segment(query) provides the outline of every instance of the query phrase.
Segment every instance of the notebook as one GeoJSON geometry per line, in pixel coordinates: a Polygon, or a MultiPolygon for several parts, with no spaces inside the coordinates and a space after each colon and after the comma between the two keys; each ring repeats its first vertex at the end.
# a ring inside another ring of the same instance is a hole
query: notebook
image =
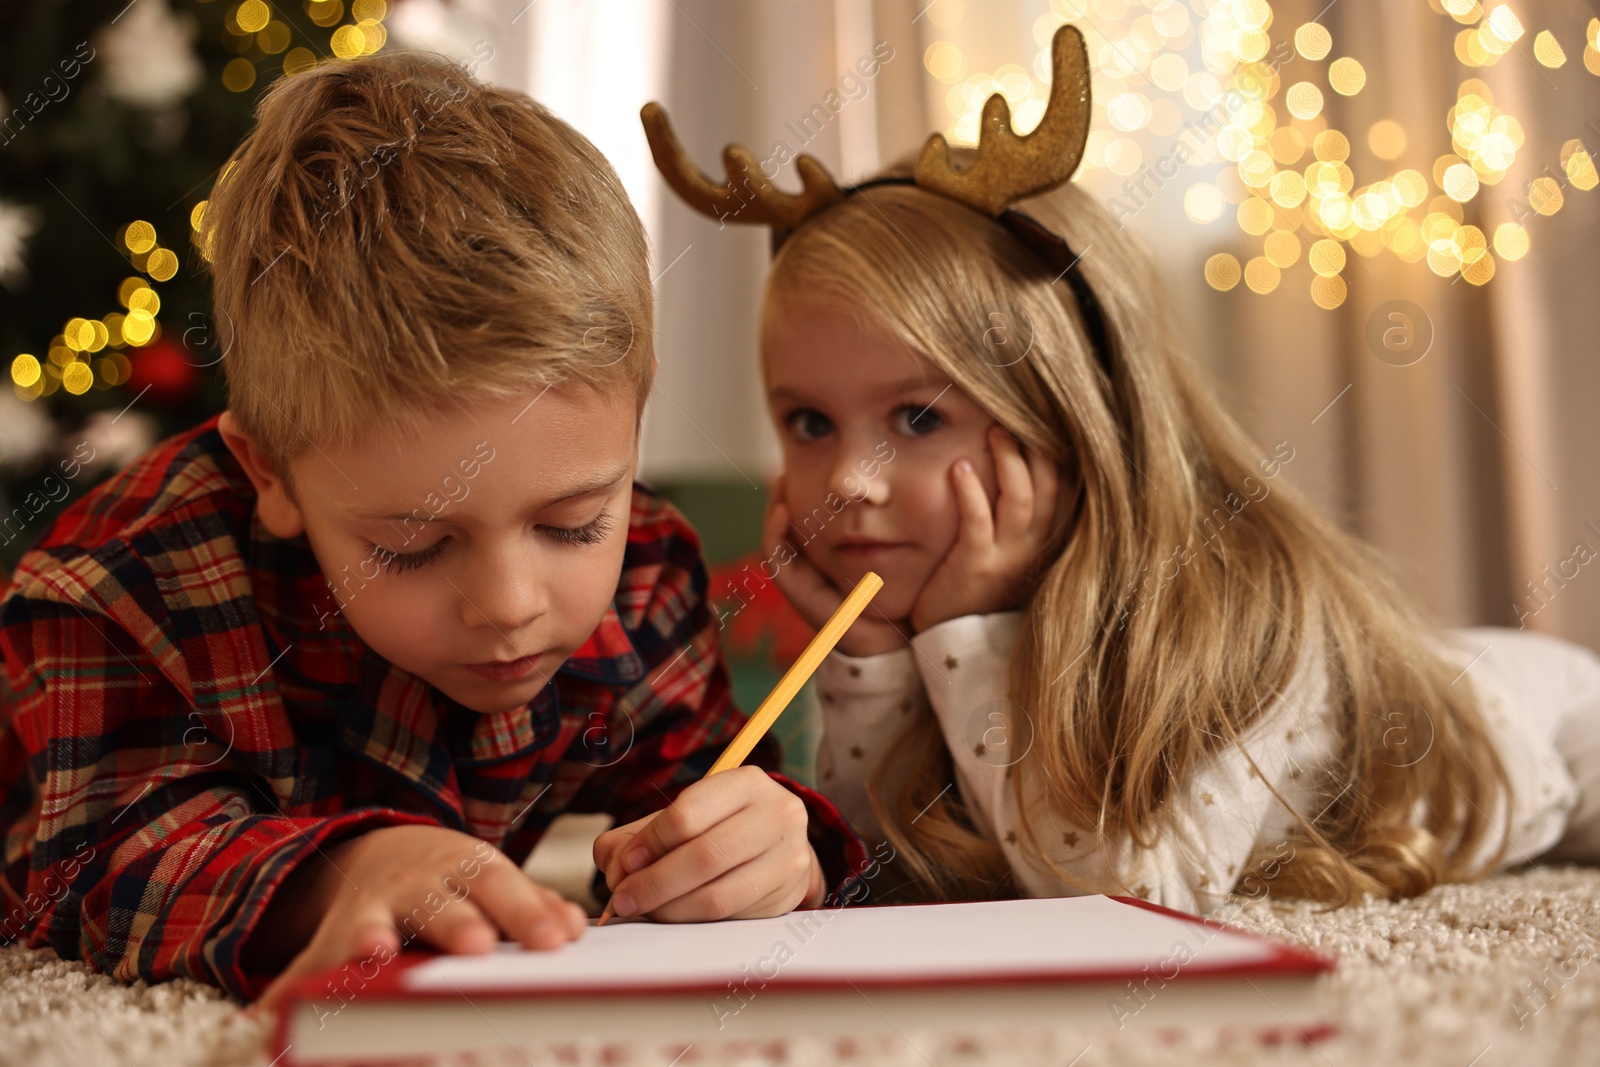
{"type": "Polygon", "coordinates": [[[1071,1027],[1114,1032],[1136,1027],[1220,1027],[1276,1040],[1313,1039],[1329,1032],[1316,978],[1334,967],[1331,960],[1245,932],[1128,898],[1088,896],[970,903],[826,908],[766,919],[688,925],[625,921],[589,928],[579,940],[549,952],[528,951],[509,943],[478,957],[401,953],[387,962],[352,963],[301,984],[280,1009],[276,1053],[291,1064],[365,1063],[591,1041],[699,1042],[924,1031],[1071,1027]]]}

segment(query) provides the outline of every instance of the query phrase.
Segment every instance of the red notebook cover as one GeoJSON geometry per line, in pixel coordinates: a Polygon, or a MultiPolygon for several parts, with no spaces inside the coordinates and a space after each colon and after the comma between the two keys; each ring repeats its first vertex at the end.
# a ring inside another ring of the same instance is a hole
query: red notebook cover
{"type": "MultiPolygon", "coordinates": [[[[1248,932],[1132,898],[1079,897],[974,903],[854,907],[795,912],[781,918],[709,924],[624,923],[588,931],[583,939],[550,953],[525,952],[508,945],[487,957],[446,957],[433,952],[404,951],[388,961],[355,961],[300,983],[278,1010],[274,1055],[292,1052],[291,1020],[308,1006],[319,1019],[333,1019],[349,1004],[406,1001],[420,1004],[449,1000],[493,1001],[698,994],[723,998],[762,961],[773,940],[798,942],[794,960],[769,977],[760,969],[761,990],[936,990],[949,987],[1115,984],[1183,981],[1186,985],[1211,979],[1313,977],[1334,969],[1333,960],[1248,932]],[[1105,906],[1108,901],[1182,923],[1144,924],[1105,906]],[[429,965],[450,970],[441,980],[415,981],[429,965]],[[1126,942],[1142,939],[1143,953],[1126,942]],[[1190,950],[1174,953],[1177,940],[1190,950]]],[[[1314,1041],[1332,1030],[1322,1023],[1306,1030],[1289,1023],[1290,1035],[1314,1041]]]]}

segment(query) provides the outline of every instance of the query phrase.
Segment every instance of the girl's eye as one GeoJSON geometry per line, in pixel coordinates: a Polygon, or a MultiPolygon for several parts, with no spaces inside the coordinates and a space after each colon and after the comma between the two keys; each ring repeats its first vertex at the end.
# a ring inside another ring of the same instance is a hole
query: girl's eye
{"type": "Polygon", "coordinates": [[[549,526],[543,526],[539,529],[547,536],[561,544],[572,545],[590,545],[602,542],[607,534],[612,528],[612,518],[609,513],[603,512],[593,520],[583,526],[572,528],[549,526]]]}
{"type": "Polygon", "coordinates": [[[905,404],[895,409],[891,416],[891,426],[897,433],[913,437],[924,436],[945,425],[942,416],[930,405],[905,404]]]}
{"type": "Polygon", "coordinates": [[[814,409],[802,408],[792,412],[785,418],[785,423],[793,436],[800,441],[811,441],[826,435],[834,429],[834,424],[829,418],[814,409]]]}
{"type": "Polygon", "coordinates": [[[431,563],[439,557],[450,538],[446,536],[427,548],[411,553],[398,553],[372,543],[370,557],[376,560],[383,569],[390,573],[402,573],[420,568],[431,563]]]}

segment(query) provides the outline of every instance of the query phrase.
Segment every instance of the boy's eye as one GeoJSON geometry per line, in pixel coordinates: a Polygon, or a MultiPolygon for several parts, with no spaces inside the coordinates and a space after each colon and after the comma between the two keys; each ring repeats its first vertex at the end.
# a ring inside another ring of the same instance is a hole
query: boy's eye
{"type": "Polygon", "coordinates": [[[427,548],[412,553],[400,553],[372,544],[369,558],[375,559],[385,571],[392,573],[402,573],[428,565],[439,557],[450,538],[446,536],[427,548]]]}
{"type": "Polygon", "coordinates": [[[912,437],[925,436],[945,424],[942,416],[930,405],[905,404],[895,409],[891,416],[891,428],[901,434],[912,437]]]}
{"type": "Polygon", "coordinates": [[[834,424],[828,417],[814,409],[802,408],[790,413],[785,420],[785,424],[796,439],[802,441],[811,441],[826,435],[834,430],[834,424]]]}
{"type": "MultiPolygon", "coordinates": [[[[369,542],[369,557],[390,573],[402,573],[423,567],[438,559],[451,537],[446,536],[428,548],[409,553],[398,553],[369,542]]],[[[537,527],[543,535],[563,545],[589,545],[602,542],[612,527],[612,519],[609,513],[603,512],[590,522],[575,528],[544,526],[537,527]]]]}
{"type": "Polygon", "coordinates": [[[552,526],[544,526],[538,527],[546,536],[560,543],[570,545],[590,545],[602,542],[612,527],[612,518],[608,512],[603,512],[592,521],[582,526],[572,528],[552,526]]]}

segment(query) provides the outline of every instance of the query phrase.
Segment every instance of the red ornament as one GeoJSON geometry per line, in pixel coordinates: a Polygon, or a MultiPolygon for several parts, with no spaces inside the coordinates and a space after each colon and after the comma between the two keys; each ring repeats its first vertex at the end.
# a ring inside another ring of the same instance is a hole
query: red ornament
{"type": "Polygon", "coordinates": [[[727,562],[709,566],[709,592],[713,613],[721,622],[723,644],[731,655],[745,658],[768,657],[774,670],[785,668],[796,659],[816,632],[790,604],[774,582],[766,577],[767,559],[761,552],[751,552],[727,562]]]}
{"type": "Polygon", "coordinates": [[[189,360],[187,350],[181,345],[165,338],[159,338],[143,348],[129,350],[131,370],[126,388],[136,396],[143,394],[145,400],[154,404],[169,407],[179,407],[186,403],[194,393],[199,381],[198,368],[189,360]]]}

